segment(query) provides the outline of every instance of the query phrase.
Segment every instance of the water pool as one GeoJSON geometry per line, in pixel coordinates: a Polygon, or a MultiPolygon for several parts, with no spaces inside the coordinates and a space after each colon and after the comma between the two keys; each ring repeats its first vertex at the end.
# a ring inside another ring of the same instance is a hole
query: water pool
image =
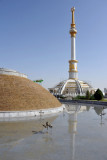
{"type": "Polygon", "coordinates": [[[106,107],[102,106],[96,106],[77,104],[77,105],[68,103],[70,104],[65,104],[65,108],[63,112],[59,114],[48,117],[44,117],[42,116],[38,119],[33,118],[29,120],[25,120],[4,122],[0,122],[0,160],[57,160],[107,160],[107,111],[106,107]],[[53,127],[47,129],[42,126],[48,121],[53,127]]]}

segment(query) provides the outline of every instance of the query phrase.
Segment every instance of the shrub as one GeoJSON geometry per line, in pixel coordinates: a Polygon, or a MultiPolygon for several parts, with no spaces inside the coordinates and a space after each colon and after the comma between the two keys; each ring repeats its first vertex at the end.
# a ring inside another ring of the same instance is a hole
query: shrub
{"type": "Polygon", "coordinates": [[[87,90],[86,95],[86,99],[89,100],[90,98],[90,94],[89,90],[87,90]]]}
{"type": "Polygon", "coordinates": [[[80,96],[80,99],[86,99],[86,96],[80,96]]]}
{"type": "Polygon", "coordinates": [[[94,94],[90,96],[90,100],[95,100],[94,94]]]}
{"type": "Polygon", "coordinates": [[[79,95],[75,97],[72,98],[76,100],[80,99],[80,97],[79,95]]]}
{"type": "Polygon", "coordinates": [[[57,95],[57,98],[65,99],[66,97],[63,95],[57,95]]]}
{"type": "Polygon", "coordinates": [[[81,96],[79,95],[75,97],[74,96],[73,100],[86,99],[86,96],[81,96]]]}
{"type": "Polygon", "coordinates": [[[95,99],[97,100],[101,100],[103,98],[103,94],[101,90],[99,89],[98,88],[94,95],[95,99]]]}

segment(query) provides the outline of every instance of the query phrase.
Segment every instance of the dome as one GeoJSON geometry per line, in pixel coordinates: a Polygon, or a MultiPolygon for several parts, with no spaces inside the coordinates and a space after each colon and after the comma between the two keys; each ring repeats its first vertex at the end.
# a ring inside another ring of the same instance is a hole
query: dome
{"type": "Polygon", "coordinates": [[[0,68],[0,74],[11,75],[18,76],[22,77],[27,78],[27,75],[16,71],[14,70],[9,69],[5,68],[0,68]]]}
{"type": "Polygon", "coordinates": [[[48,92],[50,91],[48,91],[38,84],[26,78],[21,77],[17,76],[0,74],[0,111],[17,111],[34,110],[43,109],[59,107],[61,106],[61,104],[53,95],[48,92]]]}
{"type": "Polygon", "coordinates": [[[73,79],[69,79],[64,81],[63,81],[58,84],[54,87],[53,88],[49,88],[49,91],[55,95],[64,95],[69,94],[73,96],[81,94],[82,95],[86,94],[86,92],[87,90],[92,91],[93,89],[88,83],[83,81],[73,79]]]}

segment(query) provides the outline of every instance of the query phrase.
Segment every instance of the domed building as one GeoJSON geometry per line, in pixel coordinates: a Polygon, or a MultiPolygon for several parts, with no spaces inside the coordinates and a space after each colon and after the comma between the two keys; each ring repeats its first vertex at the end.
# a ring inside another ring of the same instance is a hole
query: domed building
{"type": "Polygon", "coordinates": [[[93,94],[94,92],[94,90],[91,86],[91,85],[86,82],[78,80],[72,79],[67,79],[69,80],[62,81],[54,87],[53,88],[49,88],[50,93],[54,94],[55,96],[60,95],[66,95],[74,97],[78,95],[85,95],[87,90],[93,94]]]}
{"type": "Polygon", "coordinates": [[[3,69],[0,69],[0,115],[2,110],[4,115],[4,111],[21,111],[36,110],[45,109],[56,108],[61,106],[61,104],[56,98],[40,85],[28,79],[26,75],[13,70],[5,69],[1,68],[3,69]]]}
{"type": "Polygon", "coordinates": [[[71,40],[71,60],[69,62],[69,79],[58,83],[55,87],[51,88],[49,88],[49,91],[54,95],[63,95],[70,96],[74,97],[78,95],[85,95],[87,90],[89,90],[89,92],[94,93],[95,91],[93,87],[89,84],[86,82],[79,80],[78,79],[78,74],[77,65],[78,61],[76,59],[76,52],[75,43],[77,31],[75,25],[74,14],[75,8],[73,8],[75,7],[71,8],[72,16],[72,22],[70,30],[71,40]]]}

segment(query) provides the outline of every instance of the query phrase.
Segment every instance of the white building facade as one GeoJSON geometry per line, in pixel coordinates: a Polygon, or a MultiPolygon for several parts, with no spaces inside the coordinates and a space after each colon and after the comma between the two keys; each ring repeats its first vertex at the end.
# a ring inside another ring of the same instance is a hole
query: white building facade
{"type": "Polygon", "coordinates": [[[104,95],[107,96],[107,88],[104,88],[104,95]]]}

